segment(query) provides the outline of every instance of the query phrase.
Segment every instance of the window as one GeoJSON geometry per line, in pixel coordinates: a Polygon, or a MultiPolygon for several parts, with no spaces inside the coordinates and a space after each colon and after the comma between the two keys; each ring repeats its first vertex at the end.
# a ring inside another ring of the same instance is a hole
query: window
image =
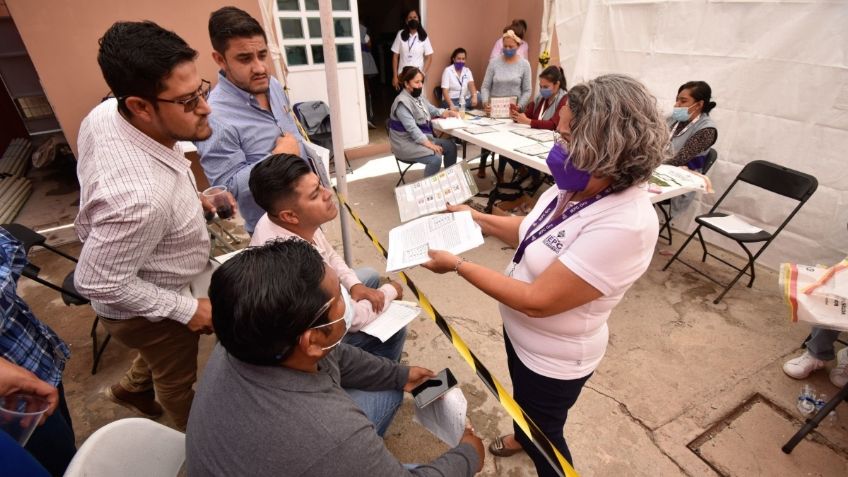
{"type": "MultiPolygon", "coordinates": [[[[284,54],[286,63],[289,67],[302,66],[322,65],[324,61],[318,0],[276,0],[276,15],[280,28],[280,44],[284,54]]],[[[332,0],[333,18],[333,27],[336,39],[336,50],[339,63],[355,63],[355,53],[359,40],[354,38],[354,19],[352,13],[350,0],[332,0]]]]}

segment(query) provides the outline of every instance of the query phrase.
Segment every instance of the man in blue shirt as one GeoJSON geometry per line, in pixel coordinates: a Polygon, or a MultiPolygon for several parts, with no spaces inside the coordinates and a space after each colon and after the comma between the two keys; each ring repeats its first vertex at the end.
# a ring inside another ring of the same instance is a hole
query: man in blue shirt
{"type": "Polygon", "coordinates": [[[254,165],[272,153],[287,153],[306,157],[302,137],[293,119],[290,105],[281,85],[273,76],[265,32],[256,20],[245,12],[234,7],[224,7],[212,13],[209,22],[209,32],[213,50],[213,58],[220,68],[217,85],[211,93],[208,101],[213,110],[209,120],[213,133],[207,140],[196,143],[204,171],[212,185],[225,185],[236,198],[248,233],[253,233],[254,226],[264,212],[254,201],[248,185],[250,172],[254,165]]]}
{"type": "MultiPolygon", "coordinates": [[[[36,318],[27,304],[17,295],[17,282],[27,262],[23,245],[5,229],[0,226],[0,356],[10,363],[26,370],[42,381],[58,390],[58,412],[54,413],[32,434],[25,448],[53,475],[62,475],[76,452],[75,442],[70,414],[66,403],[62,381],[64,366],[70,355],[69,347],[51,329],[36,318]]],[[[14,369],[10,364],[2,369],[14,369]]],[[[52,402],[51,410],[57,405],[52,402]]]]}

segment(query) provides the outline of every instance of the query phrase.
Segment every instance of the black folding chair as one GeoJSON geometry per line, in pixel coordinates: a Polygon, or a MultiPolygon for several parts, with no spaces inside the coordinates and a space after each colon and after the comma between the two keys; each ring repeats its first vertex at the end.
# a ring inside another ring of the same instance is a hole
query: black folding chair
{"type": "MultiPolygon", "coordinates": [[[[411,167],[417,163],[414,159],[400,158],[392,151],[397,165],[400,177],[396,185],[397,188],[400,184],[405,184],[405,180],[404,177],[406,173],[411,167]],[[405,164],[405,166],[402,170],[401,163],[405,164]]],[[[385,125],[387,137],[389,137],[390,133],[390,119],[386,119],[385,125]]]]}
{"type": "Polygon", "coordinates": [[[818,183],[816,177],[762,160],[755,160],[746,165],[707,214],[696,217],[697,227],[680,248],[663,268],[664,271],[676,260],[724,288],[724,289],[712,303],[717,304],[745,273],[751,276],[747,287],[752,287],[755,279],[755,261],[790,221],[816,190],[818,183]],[[730,233],[704,219],[723,217],[730,215],[716,211],[734,187],[740,181],[744,182],[782,196],[799,201],[793,210],[773,233],[762,230],[756,233],[730,233]],[[726,286],[697,268],[679,258],[681,253],[697,234],[703,251],[701,262],[705,262],[708,255],[738,271],[733,280],[726,286]],[[747,264],[741,269],[708,251],[701,232],[702,226],[710,230],[737,242],[747,255],[747,264]],[[763,243],[754,255],[745,244],[763,243]]]}
{"type": "MultiPolygon", "coordinates": [[[[671,222],[672,218],[671,211],[671,199],[667,199],[655,204],[663,216],[663,223],[660,224],[659,237],[667,241],[670,246],[672,243],[672,239],[671,222]]],[[[712,147],[708,151],[704,164],[700,171],[702,174],[706,174],[717,160],[717,152],[712,147]]]]}
{"type": "MultiPolygon", "coordinates": [[[[23,276],[60,293],[65,304],[69,306],[74,305],[79,306],[88,304],[89,300],[78,293],[74,285],[74,270],[68,273],[63,280],[61,286],[50,282],[38,276],[41,268],[28,261],[22,272],[23,276]]],[[[13,223],[0,225],[24,245],[24,250],[27,255],[32,247],[37,246],[45,249],[77,264],[77,259],[46,243],[46,237],[22,225],[13,223]]],[[[102,343],[98,346],[97,326],[100,318],[96,314],[90,333],[92,340],[93,363],[91,374],[95,375],[101,357],[111,337],[108,331],[102,343]]]]}

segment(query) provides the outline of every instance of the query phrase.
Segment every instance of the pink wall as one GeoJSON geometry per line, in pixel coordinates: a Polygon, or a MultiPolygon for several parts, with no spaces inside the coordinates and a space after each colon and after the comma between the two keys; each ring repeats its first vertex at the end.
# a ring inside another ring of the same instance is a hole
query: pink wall
{"type": "Polygon", "coordinates": [[[52,0],[48,9],[41,2],[29,0],[5,0],[38,73],[43,87],[69,143],[75,149],[80,122],[108,91],[96,60],[99,39],[114,22],[120,20],[131,21],[150,20],[176,32],[199,52],[198,68],[202,77],[212,80],[216,79],[217,69],[211,58],[211,46],[208,38],[207,21],[210,13],[221,6],[234,5],[247,11],[256,18],[261,18],[257,0],[196,0],[185,5],[165,0],[130,1],[124,0],[90,0],[83,2],[68,0],[52,0]]]}

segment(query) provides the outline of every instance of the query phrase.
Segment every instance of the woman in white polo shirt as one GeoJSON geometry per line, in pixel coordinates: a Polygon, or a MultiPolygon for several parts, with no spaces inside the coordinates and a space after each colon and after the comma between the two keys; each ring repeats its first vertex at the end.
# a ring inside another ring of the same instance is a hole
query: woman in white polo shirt
{"type": "MultiPolygon", "coordinates": [[[[517,248],[504,274],[443,251],[430,251],[431,261],[423,265],[438,274],[452,271],[500,302],[508,364],[516,401],[571,463],[571,457],[562,432],[568,412],[604,355],[608,339],[607,318],[631,285],[648,269],[657,238],[658,220],[646,191],[640,187],[667,155],[668,131],[656,105],[656,100],[640,82],[623,75],[606,75],[571,88],[557,128],[562,138],[552,149],[546,161],[557,185],[543,193],[528,217],[486,215],[472,210],[471,214],[486,235],[492,235],[517,248]]],[[[550,465],[515,425],[515,434],[499,437],[489,446],[493,455],[508,456],[525,449],[533,460],[540,476],[556,475],[550,465]]],[[[465,205],[450,210],[471,210],[465,205]]]]}
{"type": "Polygon", "coordinates": [[[471,70],[466,65],[467,53],[465,49],[460,47],[455,49],[451,55],[451,64],[447,66],[443,72],[441,80],[442,96],[442,107],[456,111],[462,104],[467,109],[477,108],[478,102],[478,93],[471,70]]]}
{"type": "Polygon", "coordinates": [[[392,58],[393,76],[392,83],[395,90],[401,90],[399,75],[406,66],[413,66],[420,69],[426,76],[432,61],[433,50],[428,35],[421,25],[418,13],[415,9],[410,9],[404,18],[405,23],[403,29],[399,30],[391,48],[393,53],[392,58]]]}

